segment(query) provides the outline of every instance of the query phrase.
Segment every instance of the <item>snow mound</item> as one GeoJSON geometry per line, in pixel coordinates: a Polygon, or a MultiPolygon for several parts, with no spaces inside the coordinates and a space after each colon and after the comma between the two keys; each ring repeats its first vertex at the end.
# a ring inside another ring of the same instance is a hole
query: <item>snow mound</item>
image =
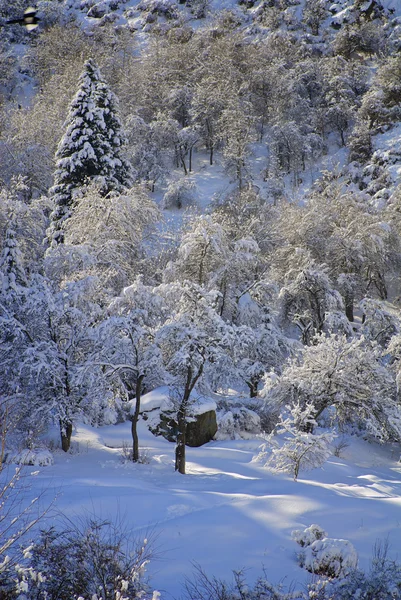
{"type": "Polygon", "coordinates": [[[20,452],[11,458],[10,462],[15,463],[20,465],[43,466],[48,466],[52,465],[54,461],[52,453],[46,449],[25,449],[20,452]]]}
{"type": "Polygon", "coordinates": [[[300,563],[305,569],[312,573],[326,576],[333,578],[344,577],[357,567],[358,561],[358,556],[354,547],[349,541],[340,539],[325,538],[321,540],[317,540],[307,547],[301,552],[299,557],[300,563]]]}
{"type": "Polygon", "coordinates": [[[315,574],[326,576],[330,578],[335,578],[344,577],[357,568],[358,562],[358,555],[353,545],[348,540],[340,539],[328,538],[326,533],[319,525],[313,524],[303,531],[297,530],[292,532],[292,538],[304,548],[298,555],[299,564],[308,571],[315,574]]]}

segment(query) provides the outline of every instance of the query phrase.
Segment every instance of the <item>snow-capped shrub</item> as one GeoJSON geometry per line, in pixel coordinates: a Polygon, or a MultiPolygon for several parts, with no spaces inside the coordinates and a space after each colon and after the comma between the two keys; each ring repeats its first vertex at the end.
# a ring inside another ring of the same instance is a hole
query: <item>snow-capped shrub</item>
{"type": "MultiPolygon", "coordinates": [[[[121,529],[122,522],[114,523],[92,519],[88,519],[74,524],[70,521],[66,522],[64,530],[57,530],[53,527],[42,530],[39,537],[23,552],[23,557],[16,566],[11,560],[6,575],[12,572],[19,599],[34,600],[40,598],[81,598],[87,600],[95,598],[129,600],[136,598],[150,598],[151,591],[146,584],[145,577],[146,567],[153,554],[150,540],[132,539],[125,529],[121,529]]],[[[0,581],[0,595],[2,590],[0,581]]],[[[11,595],[10,599],[17,596],[11,595]]]]}
{"type": "Polygon", "coordinates": [[[259,434],[261,431],[261,423],[259,415],[254,411],[244,407],[234,407],[226,412],[221,411],[217,415],[218,431],[215,437],[217,439],[234,439],[245,438],[259,434]]]}
{"type": "Polygon", "coordinates": [[[162,208],[166,209],[171,208],[179,208],[179,209],[192,204],[195,200],[195,195],[196,187],[193,181],[183,178],[176,181],[171,182],[168,187],[162,201],[162,208]]]}
{"type": "Polygon", "coordinates": [[[357,567],[358,557],[355,549],[349,541],[340,539],[325,538],[322,540],[317,540],[300,552],[299,557],[299,561],[300,565],[310,572],[316,574],[323,575],[332,578],[344,577],[357,567]]]}
{"type": "Polygon", "coordinates": [[[177,12],[178,8],[176,4],[171,0],[141,0],[141,2],[137,5],[137,9],[143,11],[153,13],[168,19],[173,19],[179,17],[177,12]]]}
{"type": "Polygon", "coordinates": [[[326,594],[323,596],[312,596],[323,600],[326,598],[335,598],[335,600],[348,600],[351,598],[355,598],[370,600],[376,600],[401,599],[401,567],[398,562],[389,558],[388,553],[388,541],[383,542],[379,541],[375,545],[373,551],[373,557],[369,571],[365,573],[358,569],[353,570],[343,579],[326,582],[325,590],[326,594]]]}
{"type": "Polygon", "coordinates": [[[52,465],[54,461],[52,453],[49,450],[40,448],[41,449],[26,449],[13,456],[9,461],[20,465],[47,466],[52,465]]]}
{"type": "Polygon", "coordinates": [[[281,415],[275,431],[267,437],[267,443],[261,445],[260,450],[255,460],[274,470],[292,474],[296,481],[301,470],[310,470],[322,466],[332,453],[331,444],[335,436],[335,432],[311,433],[318,426],[313,416],[316,410],[310,403],[303,406],[298,402],[295,406],[285,406],[288,413],[288,417],[285,413],[281,415]]]}
{"type": "Polygon", "coordinates": [[[291,535],[292,539],[298,543],[302,547],[310,546],[314,542],[322,539],[327,537],[327,533],[317,524],[313,524],[303,530],[294,530],[291,535]]]}
{"type": "Polygon", "coordinates": [[[357,568],[358,556],[356,550],[348,540],[328,538],[326,533],[320,526],[313,524],[302,531],[298,530],[292,531],[292,537],[303,549],[298,555],[299,564],[307,570],[312,573],[325,576],[332,578],[344,577],[357,568]]]}
{"type": "Polygon", "coordinates": [[[110,10],[110,6],[108,2],[103,1],[96,4],[92,6],[89,10],[87,14],[88,17],[95,18],[100,18],[104,16],[110,10]]]}

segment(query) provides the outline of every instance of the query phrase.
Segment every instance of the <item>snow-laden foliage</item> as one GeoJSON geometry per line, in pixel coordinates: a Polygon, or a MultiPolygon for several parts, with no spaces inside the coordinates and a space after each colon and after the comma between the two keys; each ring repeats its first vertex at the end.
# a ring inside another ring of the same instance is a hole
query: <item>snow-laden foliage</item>
{"type": "Polygon", "coordinates": [[[7,292],[12,291],[17,292],[19,287],[27,287],[27,278],[22,261],[22,255],[17,241],[13,223],[11,223],[7,228],[2,251],[0,257],[0,265],[1,287],[2,294],[7,294],[7,292]]]}
{"type": "Polygon", "coordinates": [[[320,540],[327,537],[327,533],[317,524],[313,524],[303,530],[294,530],[291,535],[292,539],[302,547],[309,546],[317,540],[320,540]]]}
{"type": "MultiPolygon", "coordinates": [[[[169,0],[68,0],[56,3],[38,0],[39,29],[31,36],[18,24],[5,22],[24,13],[27,2],[0,0],[0,165],[0,412],[1,458],[41,447],[36,441],[53,421],[59,426],[63,448],[67,451],[75,423],[104,425],[128,418],[132,425],[134,460],[138,454],[137,422],[143,393],[162,383],[170,389],[179,431],[175,468],[185,473],[185,428],[201,396],[251,398],[220,413],[220,439],[275,431],[261,455],[265,463],[298,476],[300,470],[319,466],[331,452],[330,437],[346,424],[383,442],[401,440],[400,395],[399,283],[401,248],[400,193],[394,190],[400,178],[399,124],[401,117],[400,11],[396,0],[298,0],[240,0],[235,3],[197,0],[176,3],[169,0]],[[153,199],[163,208],[185,207],[186,211],[169,210],[164,223],[153,199]],[[93,59],[86,61],[77,89],[76,78],[87,56],[95,56],[108,86],[93,59]],[[126,144],[116,98],[117,93],[129,138],[126,144]],[[52,171],[56,179],[48,199],[37,196],[49,188],[52,171]],[[5,439],[5,416],[12,418],[12,434],[5,439]],[[52,249],[42,243],[47,226],[52,249]]],[[[284,598],[287,593],[263,579],[251,587],[238,575],[233,586],[203,577],[192,593],[197,600],[284,598]]],[[[398,568],[383,562],[383,588],[378,587],[378,572],[369,579],[352,570],[341,597],[399,595],[398,568]]],[[[50,595],[38,572],[21,571],[21,596],[50,595]]],[[[316,544],[316,553],[325,552],[330,563],[338,544],[316,544]]],[[[124,579],[110,593],[124,598],[124,579]]],[[[318,592],[337,596],[331,583],[318,592]]],[[[68,599],[83,592],[67,590],[68,599]]],[[[316,556],[307,558],[312,570],[316,556]]],[[[89,590],[95,600],[102,594],[89,590]]]]}
{"type": "Polygon", "coordinates": [[[281,289],[280,296],[282,307],[283,318],[291,321],[296,324],[301,333],[303,342],[309,344],[314,335],[322,332],[327,320],[332,313],[341,313],[344,309],[342,300],[340,294],[331,287],[329,279],[323,269],[316,267],[305,269],[300,273],[296,275],[295,279],[281,289]]]}
{"type": "Polygon", "coordinates": [[[350,542],[346,540],[329,538],[324,530],[317,525],[311,525],[303,531],[297,530],[292,532],[292,537],[302,548],[298,555],[299,564],[307,570],[317,575],[323,575],[330,578],[344,578],[357,568],[358,560],[358,556],[356,550],[350,542]]]}
{"type": "Polygon", "coordinates": [[[13,238],[12,244],[18,255],[18,259],[9,251],[9,258],[20,262],[26,271],[34,270],[38,262],[42,262],[44,251],[43,241],[48,220],[47,215],[50,205],[49,200],[43,197],[32,199],[32,191],[29,185],[29,179],[20,175],[12,178],[8,187],[0,188],[0,247],[4,248],[7,238],[8,228],[13,238]]]}
{"type": "Polygon", "coordinates": [[[359,304],[362,314],[363,314],[361,332],[367,339],[374,341],[385,348],[391,338],[399,333],[400,327],[400,323],[398,311],[390,310],[374,299],[369,298],[365,298],[359,304]]]}
{"type": "Polygon", "coordinates": [[[86,249],[89,265],[85,272],[97,275],[102,286],[118,295],[122,288],[129,284],[138,273],[139,265],[144,255],[144,243],[151,238],[155,224],[160,217],[160,213],[156,205],[139,185],[121,192],[111,192],[105,196],[100,186],[95,183],[86,187],[82,187],[75,195],[75,205],[73,213],[64,227],[65,243],[78,252],[80,247],[86,249]]]}
{"type": "Polygon", "coordinates": [[[152,557],[151,539],[136,540],[129,536],[122,522],[109,522],[94,518],[75,522],[65,520],[61,530],[52,527],[42,530],[38,539],[25,548],[18,565],[8,564],[5,575],[14,581],[9,590],[10,598],[24,598],[28,600],[46,597],[55,597],[68,598],[77,597],[85,599],[111,600],[116,598],[127,600],[137,598],[152,599],[152,593],[147,585],[145,574],[147,565],[152,557]]]}
{"type": "Polygon", "coordinates": [[[207,284],[212,276],[224,262],[227,257],[227,242],[223,228],[208,215],[205,215],[195,218],[189,223],[188,230],[183,236],[178,251],[177,260],[170,267],[167,274],[170,280],[189,280],[201,286],[207,284]]]}
{"type": "Polygon", "coordinates": [[[160,317],[161,300],[138,279],[132,286],[124,291],[123,295],[113,300],[104,319],[91,330],[93,349],[88,359],[86,368],[97,375],[101,369],[103,385],[93,387],[89,392],[94,401],[94,406],[99,405],[105,388],[117,399],[122,398],[130,402],[129,417],[132,423],[133,449],[133,460],[137,462],[139,455],[138,437],[136,428],[140,410],[141,395],[144,389],[152,389],[162,382],[165,375],[160,351],[154,340],[157,332],[155,324],[160,317]]]}
{"type": "Polygon", "coordinates": [[[357,567],[358,561],[358,556],[352,544],[347,540],[327,538],[327,537],[320,540],[315,540],[312,544],[307,546],[299,553],[298,558],[300,565],[308,571],[317,575],[323,575],[332,578],[342,578],[350,573],[357,567]]]}
{"type": "Polygon", "coordinates": [[[198,285],[187,282],[183,284],[166,284],[157,289],[167,302],[175,301],[174,313],[158,331],[156,340],[160,348],[166,370],[173,378],[172,382],[177,391],[174,395],[175,402],[177,429],[176,469],[185,474],[185,440],[187,419],[191,417],[192,391],[203,384],[207,388],[212,382],[223,381],[229,374],[229,362],[224,350],[230,330],[215,310],[218,295],[214,292],[207,293],[198,285]]]}
{"type": "Polygon", "coordinates": [[[83,416],[88,406],[86,393],[87,383],[81,377],[81,367],[89,342],[86,324],[87,315],[74,304],[73,298],[69,296],[67,288],[62,292],[54,293],[50,282],[36,274],[29,283],[29,287],[23,288],[17,299],[13,298],[12,303],[4,302],[0,316],[2,327],[2,373],[6,375],[6,379],[2,378],[2,385],[9,398],[18,400],[20,425],[27,434],[31,429],[38,434],[52,421],[59,423],[63,448],[68,451],[72,430],[72,423],[78,415],[83,416]]]}
{"type": "Polygon", "coordinates": [[[235,406],[230,408],[230,410],[222,410],[217,413],[218,432],[215,436],[216,439],[245,439],[254,437],[261,433],[261,420],[259,415],[254,411],[248,408],[240,406],[235,406]]]}
{"type": "MultiPolygon", "coordinates": [[[[347,540],[337,540],[325,537],[316,540],[312,537],[301,554],[307,551],[312,554],[311,547],[315,544],[315,558],[308,564],[318,566],[317,557],[321,559],[320,566],[328,569],[327,573],[310,570],[314,575],[313,580],[307,585],[307,589],[295,590],[285,592],[284,585],[274,586],[265,576],[258,579],[254,585],[247,583],[243,571],[234,571],[233,581],[225,581],[207,573],[199,565],[191,578],[187,578],[185,585],[185,598],[192,600],[234,600],[240,598],[244,600],[350,600],[350,598],[359,598],[365,600],[382,600],[397,599],[401,597],[401,575],[399,562],[389,558],[388,552],[389,548],[388,543],[376,542],[369,570],[365,573],[357,568],[357,558],[355,550],[347,540]]],[[[313,525],[305,529],[305,533],[313,529],[325,535],[319,526],[313,525]]]]}
{"type": "Polygon", "coordinates": [[[196,193],[196,187],[193,181],[186,178],[183,178],[168,185],[167,189],[163,197],[162,207],[166,209],[173,208],[177,208],[179,209],[188,207],[195,203],[196,193]]]}
{"type": "Polygon", "coordinates": [[[254,327],[249,327],[244,325],[238,326],[232,326],[231,333],[232,337],[232,341],[230,349],[230,357],[232,357],[233,367],[239,380],[243,381],[249,389],[250,397],[255,397],[258,392],[258,387],[266,371],[276,370],[279,371],[283,362],[290,352],[290,345],[275,324],[266,319],[254,327]]]}
{"type": "Polygon", "coordinates": [[[401,598],[401,568],[397,560],[391,559],[389,555],[389,546],[388,541],[377,541],[373,549],[373,556],[368,571],[364,572],[358,569],[354,569],[345,577],[338,580],[317,582],[312,588],[311,593],[311,598],[321,598],[329,600],[349,600],[349,598],[360,598],[368,600],[380,600],[397,599],[401,598]]]}
{"type": "Polygon", "coordinates": [[[103,79],[95,62],[91,59],[85,63],[83,72],[79,81],[79,89],[72,101],[65,125],[65,133],[60,141],[56,155],[57,160],[54,186],[49,190],[54,199],[55,207],[52,213],[49,235],[54,244],[63,242],[64,238],[62,227],[65,220],[71,216],[74,190],[91,180],[95,179],[101,182],[104,194],[112,190],[120,190],[132,184],[130,165],[122,155],[122,147],[125,141],[121,123],[117,113],[117,101],[103,79]]]}
{"type": "Polygon", "coordinates": [[[304,405],[297,403],[292,406],[287,406],[288,416],[282,414],[274,432],[279,438],[277,439],[272,433],[268,436],[267,443],[263,444],[255,460],[274,470],[291,473],[296,481],[300,472],[314,469],[323,465],[332,453],[332,443],[335,436],[334,432],[326,431],[320,432],[315,429],[317,424],[314,418],[315,408],[311,403],[304,405]]]}
{"type": "Polygon", "coordinates": [[[8,458],[9,462],[21,465],[46,466],[53,464],[54,458],[50,451],[46,449],[36,448],[24,450],[8,458]]]}
{"type": "Polygon", "coordinates": [[[346,422],[358,423],[379,440],[400,439],[401,431],[401,414],[396,396],[395,381],[391,373],[381,361],[381,350],[374,344],[361,337],[348,340],[345,336],[330,335],[317,337],[312,346],[305,347],[303,352],[289,361],[282,373],[273,383],[267,381],[266,390],[266,404],[274,411],[277,406],[290,402],[290,406],[313,406],[314,410],[310,415],[317,420],[324,410],[333,405],[335,409],[336,420],[339,424],[346,422]]]}
{"type": "MultiPolygon", "coordinates": [[[[363,195],[347,192],[350,182],[335,172],[324,172],[321,178],[316,182],[305,206],[284,205],[278,220],[278,232],[283,240],[275,252],[274,269],[277,277],[292,281],[290,286],[298,288],[303,283],[299,273],[311,269],[310,261],[320,275],[320,279],[315,281],[314,287],[317,309],[329,310],[324,307],[325,297],[323,293],[324,287],[340,292],[344,306],[341,310],[346,314],[349,321],[354,321],[354,302],[376,292],[382,299],[386,299],[387,292],[386,274],[392,271],[397,263],[399,251],[395,213],[395,206],[384,214],[367,208],[363,195]]],[[[306,298],[311,298],[312,288],[306,298]]],[[[302,290],[305,297],[306,290],[302,290]]]]}

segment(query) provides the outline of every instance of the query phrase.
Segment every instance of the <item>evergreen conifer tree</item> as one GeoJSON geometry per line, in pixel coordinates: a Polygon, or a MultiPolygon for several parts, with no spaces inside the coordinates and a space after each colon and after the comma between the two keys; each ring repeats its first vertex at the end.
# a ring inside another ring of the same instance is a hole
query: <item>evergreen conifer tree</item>
{"type": "Polygon", "coordinates": [[[62,224],[71,214],[74,192],[88,181],[95,179],[99,181],[105,194],[113,190],[119,191],[125,187],[132,185],[132,167],[122,156],[122,149],[125,139],[118,113],[118,101],[103,79],[97,66],[90,58],[85,64],[79,82],[79,89],[72,101],[65,125],[65,132],[60,141],[56,155],[56,169],[54,177],[54,186],[49,190],[55,201],[55,207],[52,213],[49,234],[52,246],[63,242],[62,224]]]}
{"type": "Polygon", "coordinates": [[[27,277],[22,262],[22,255],[17,242],[14,223],[11,221],[6,231],[4,243],[0,258],[0,290],[4,295],[12,291],[16,292],[19,288],[27,286],[27,277]]]}

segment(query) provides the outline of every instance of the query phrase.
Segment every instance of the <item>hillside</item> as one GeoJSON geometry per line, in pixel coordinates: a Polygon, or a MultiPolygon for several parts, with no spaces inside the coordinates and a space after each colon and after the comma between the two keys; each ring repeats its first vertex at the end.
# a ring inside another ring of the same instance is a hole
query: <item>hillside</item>
{"type": "Polygon", "coordinates": [[[401,4],[396,0],[57,0],[39,0],[33,8],[39,26],[27,31],[23,21],[29,0],[0,1],[0,351],[0,598],[6,600],[179,600],[384,600],[401,597],[399,522],[401,415],[401,151],[401,4]],[[191,446],[190,428],[199,428],[203,446],[191,446]]]}

